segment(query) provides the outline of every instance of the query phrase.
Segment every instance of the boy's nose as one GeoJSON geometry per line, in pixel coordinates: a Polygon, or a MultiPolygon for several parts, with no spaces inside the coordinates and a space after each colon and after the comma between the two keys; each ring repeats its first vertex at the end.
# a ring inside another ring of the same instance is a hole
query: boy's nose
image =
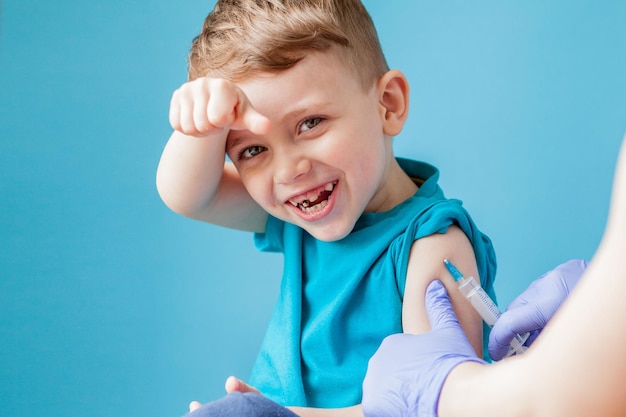
{"type": "Polygon", "coordinates": [[[310,171],[311,167],[311,161],[307,158],[302,156],[296,157],[285,155],[283,155],[275,159],[275,182],[279,184],[287,184],[295,182],[310,171]]]}

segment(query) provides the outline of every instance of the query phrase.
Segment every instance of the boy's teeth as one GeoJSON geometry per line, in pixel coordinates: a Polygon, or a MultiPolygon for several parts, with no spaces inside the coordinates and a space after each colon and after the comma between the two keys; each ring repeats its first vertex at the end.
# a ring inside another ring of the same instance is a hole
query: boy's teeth
{"type": "Polygon", "coordinates": [[[300,206],[300,209],[305,212],[313,212],[320,209],[324,208],[327,205],[328,201],[329,200],[324,200],[319,203],[311,207],[306,206],[306,207],[303,205],[300,206]]]}
{"type": "Polygon", "coordinates": [[[300,201],[298,200],[289,200],[289,203],[296,207],[300,208],[301,210],[309,212],[314,210],[323,208],[327,203],[327,199],[330,194],[334,189],[336,183],[328,183],[322,189],[318,189],[318,191],[311,192],[306,194],[304,199],[300,201]],[[321,195],[323,199],[319,202],[321,195]]]}

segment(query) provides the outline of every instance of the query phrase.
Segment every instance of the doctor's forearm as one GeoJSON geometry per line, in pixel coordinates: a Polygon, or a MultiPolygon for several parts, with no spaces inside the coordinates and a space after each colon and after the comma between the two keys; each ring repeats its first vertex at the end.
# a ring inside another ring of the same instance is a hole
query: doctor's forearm
{"type": "Polygon", "coordinates": [[[299,407],[286,407],[295,413],[300,417],[363,417],[362,407],[359,405],[349,407],[341,408],[321,408],[299,407]]]}
{"type": "Polygon", "coordinates": [[[440,397],[438,412],[438,417],[484,417],[488,416],[527,417],[531,416],[532,399],[527,391],[529,386],[527,379],[522,369],[523,363],[516,363],[518,358],[512,357],[505,362],[497,365],[484,365],[473,362],[466,362],[454,368],[446,380],[440,397]]]}

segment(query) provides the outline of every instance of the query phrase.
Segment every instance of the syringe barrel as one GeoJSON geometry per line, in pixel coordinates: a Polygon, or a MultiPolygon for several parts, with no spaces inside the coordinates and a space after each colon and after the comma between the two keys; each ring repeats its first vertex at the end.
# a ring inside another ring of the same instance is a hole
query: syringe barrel
{"type": "MultiPolygon", "coordinates": [[[[448,270],[458,283],[460,292],[467,298],[486,324],[492,328],[501,315],[500,311],[494,302],[483,289],[478,281],[473,276],[465,277],[445,258],[444,263],[448,270]]],[[[506,356],[523,353],[526,349],[525,343],[529,336],[529,332],[522,335],[515,334],[508,352],[506,356]]]]}
{"type": "Polygon", "coordinates": [[[468,277],[464,277],[459,280],[459,289],[463,295],[467,298],[488,326],[493,326],[501,314],[500,310],[476,280],[473,276],[468,277]]]}

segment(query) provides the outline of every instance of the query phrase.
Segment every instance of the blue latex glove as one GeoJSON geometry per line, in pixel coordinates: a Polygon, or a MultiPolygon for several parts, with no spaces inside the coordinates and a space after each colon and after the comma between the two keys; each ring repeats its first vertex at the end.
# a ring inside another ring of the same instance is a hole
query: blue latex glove
{"type": "Polygon", "coordinates": [[[570,260],[545,274],[536,280],[519,296],[513,301],[491,329],[488,348],[492,360],[500,360],[506,355],[509,345],[515,334],[532,333],[524,345],[530,346],[558,309],[580,279],[587,266],[587,262],[583,260],[570,260]]]}
{"type": "Polygon", "coordinates": [[[395,334],[384,339],[381,345],[369,362],[368,368],[363,384],[362,408],[365,417],[397,417],[436,416],[438,402],[443,383],[452,369],[459,364],[468,361],[484,362],[476,354],[461,327],[452,307],[445,288],[440,281],[434,281],[427,287],[425,303],[432,330],[426,333],[417,335],[405,334],[395,334]]]}

